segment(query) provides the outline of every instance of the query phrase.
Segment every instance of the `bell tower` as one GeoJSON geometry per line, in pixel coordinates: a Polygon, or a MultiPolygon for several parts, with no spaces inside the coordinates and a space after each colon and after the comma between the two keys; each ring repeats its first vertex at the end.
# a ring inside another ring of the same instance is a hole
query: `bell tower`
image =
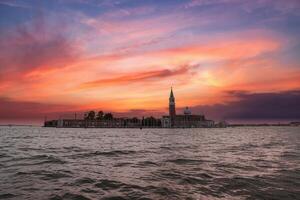
{"type": "Polygon", "coordinates": [[[175,99],[172,88],[171,86],[171,90],[169,100],[169,109],[170,125],[172,127],[174,127],[175,123],[176,111],[175,103],[175,99]]]}

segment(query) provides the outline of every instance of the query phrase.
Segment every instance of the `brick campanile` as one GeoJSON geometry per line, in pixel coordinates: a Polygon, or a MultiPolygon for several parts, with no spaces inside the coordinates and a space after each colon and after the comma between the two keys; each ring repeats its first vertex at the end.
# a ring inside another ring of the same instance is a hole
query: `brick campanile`
{"type": "Polygon", "coordinates": [[[170,126],[173,127],[174,127],[175,122],[176,110],[175,103],[175,99],[172,88],[171,86],[171,90],[169,100],[169,110],[170,122],[170,126]]]}

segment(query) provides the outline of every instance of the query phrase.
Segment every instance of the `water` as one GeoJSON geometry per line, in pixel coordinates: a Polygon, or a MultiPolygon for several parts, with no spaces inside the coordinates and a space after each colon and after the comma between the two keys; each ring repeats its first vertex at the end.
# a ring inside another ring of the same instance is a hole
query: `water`
{"type": "Polygon", "coordinates": [[[0,127],[0,199],[49,199],[53,200],[66,199],[84,200],[89,199],[300,199],[300,127],[261,127],[213,129],[75,129],[0,127]]]}

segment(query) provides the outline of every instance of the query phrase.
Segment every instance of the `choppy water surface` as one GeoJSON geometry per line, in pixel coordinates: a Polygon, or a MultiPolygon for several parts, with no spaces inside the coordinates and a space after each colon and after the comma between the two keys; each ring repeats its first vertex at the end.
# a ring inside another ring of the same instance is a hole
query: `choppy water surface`
{"type": "Polygon", "coordinates": [[[49,199],[53,200],[68,199],[76,199],[80,200],[91,199],[300,199],[300,127],[267,127],[245,128],[207,129],[74,129],[0,127],[0,199],[49,199]]]}

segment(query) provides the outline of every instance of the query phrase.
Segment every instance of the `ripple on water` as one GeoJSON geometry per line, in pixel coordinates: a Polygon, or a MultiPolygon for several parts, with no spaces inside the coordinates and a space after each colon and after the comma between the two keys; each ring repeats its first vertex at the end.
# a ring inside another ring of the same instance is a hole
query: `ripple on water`
{"type": "MultiPolygon", "coordinates": [[[[152,185],[144,186],[132,184],[129,184],[114,180],[103,179],[99,181],[99,182],[95,184],[95,187],[99,188],[105,191],[109,194],[113,194],[120,193],[123,195],[119,196],[117,196],[126,199],[152,199],[147,197],[148,195],[153,196],[157,196],[176,197],[176,195],[178,195],[177,191],[171,188],[162,186],[154,186],[152,185]]],[[[104,199],[118,198],[115,196],[112,196],[108,195],[103,198],[104,199]]]]}
{"type": "Polygon", "coordinates": [[[24,166],[33,165],[50,164],[64,164],[67,162],[62,159],[58,157],[55,156],[42,154],[43,155],[36,155],[27,157],[23,157],[13,158],[7,162],[18,162],[13,165],[15,166],[24,166]]]}
{"type": "Polygon", "coordinates": [[[139,162],[132,167],[135,167],[140,168],[155,167],[159,166],[159,164],[155,162],[149,161],[143,161],[139,162]]]}
{"type": "Polygon", "coordinates": [[[123,167],[131,165],[133,163],[127,162],[122,162],[114,164],[114,167],[123,167]]]}
{"type": "Polygon", "coordinates": [[[81,194],[69,193],[70,192],[63,194],[62,196],[56,195],[55,195],[49,198],[51,199],[48,200],[89,200],[91,199],[81,194]]]}
{"type": "Polygon", "coordinates": [[[164,162],[176,163],[174,164],[183,165],[196,165],[201,164],[204,162],[201,160],[191,159],[177,158],[179,159],[173,159],[167,160],[164,162]]]}
{"type": "Polygon", "coordinates": [[[103,190],[108,190],[119,189],[122,185],[123,187],[124,183],[112,180],[104,179],[100,180],[97,184],[96,182],[95,186],[102,189],[103,190]]]}
{"type": "Polygon", "coordinates": [[[276,141],[271,141],[271,142],[263,144],[261,147],[268,149],[273,148],[279,146],[279,147],[282,146],[282,142],[276,141]]]}
{"type": "MultiPolygon", "coordinates": [[[[80,190],[81,192],[88,193],[99,193],[99,191],[98,190],[94,190],[89,188],[84,188],[80,190]]],[[[103,194],[104,194],[104,193],[103,192],[103,194]]]]}
{"type": "Polygon", "coordinates": [[[100,199],[102,200],[127,200],[129,199],[121,196],[105,196],[100,199]]]}
{"type": "Polygon", "coordinates": [[[0,199],[8,199],[13,198],[18,196],[10,193],[3,193],[5,194],[0,194],[0,199]]]}
{"type": "Polygon", "coordinates": [[[5,158],[12,157],[4,153],[0,153],[0,158],[5,158]]]}
{"type": "Polygon", "coordinates": [[[282,158],[288,160],[299,160],[300,156],[299,153],[288,151],[284,151],[286,152],[282,152],[281,155],[282,158]]]}
{"type": "Polygon", "coordinates": [[[83,151],[83,149],[79,147],[75,146],[70,146],[68,147],[63,147],[63,149],[70,151],[78,152],[83,151]]]}
{"type": "Polygon", "coordinates": [[[173,170],[160,170],[154,173],[154,175],[157,175],[155,176],[160,177],[164,179],[169,179],[173,180],[171,179],[179,180],[183,178],[183,173],[179,171],[173,170]]]}
{"type": "Polygon", "coordinates": [[[107,192],[109,194],[101,199],[139,199],[143,196],[145,196],[145,193],[143,192],[144,188],[141,186],[123,183],[124,182],[114,181],[116,180],[101,179],[97,184],[96,182],[95,187],[99,188],[107,192]],[[122,193],[122,196],[115,196],[116,193],[122,193]]]}
{"type": "Polygon", "coordinates": [[[212,181],[209,181],[205,179],[198,178],[196,177],[188,176],[186,177],[185,177],[179,180],[178,183],[180,184],[187,185],[185,184],[192,185],[198,185],[196,184],[202,185],[206,185],[212,181]]]}
{"type": "Polygon", "coordinates": [[[214,177],[212,176],[207,173],[200,173],[195,175],[198,177],[200,177],[206,179],[211,179],[214,177]]]}
{"type": "Polygon", "coordinates": [[[263,179],[259,177],[254,178],[248,177],[250,178],[242,177],[233,177],[231,178],[219,178],[215,179],[214,183],[220,183],[217,185],[215,185],[216,190],[215,191],[220,194],[228,194],[234,196],[246,196],[252,194],[258,193],[259,191],[263,191],[266,187],[270,187],[272,186],[263,179]]]}
{"type": "Polygon", "coordinates": [[[60,158],[54,156],[42,155],[38,158],[36,159],[39,159],[44,160],[39,163],[40,164],[48,163],[55,164],[63,164],[67,162],[65,161],[60,158]]]}
{"type": "Polygon", "coordinates": [[[95,181],[97,180],[86,177],[83,177],[85,178],[81,178],[76,180],[75,181],[74,185],[79,186],[85,184],[91,184],[97,182],[95,181]]]}
{"type": "Polygon", "coordinates": [[[137,153],[136,151],[126,150],[115,150],[113,151],[97,151],[88,153],[76,154],[71,155],[72,158],[86,158],[98,156],[113,157],[117,157],[127,155],[131,155],[137,153]]]}
{"type": "Polygon", "coordinates": [[[56,171],[38,170],[33,170],[35,171],[22,172],[22,171],[15,174],[17,176],[37,176],[41,178],[39,179],[46,180],[51,180],[63,178],[67,178],[72,177],[72,172],[64,170],[56,171]]]}
{"type": "Polygon", "coordinates": [[[212,182],[213,178],[213,177],[205,173],[185,173],[181,171],[171,170],[161,170],[154,173],[155,176],[158,177],[157,180],[167,180],[174,181],[179,184],[182,185],[206,185],[212,182]]]}

